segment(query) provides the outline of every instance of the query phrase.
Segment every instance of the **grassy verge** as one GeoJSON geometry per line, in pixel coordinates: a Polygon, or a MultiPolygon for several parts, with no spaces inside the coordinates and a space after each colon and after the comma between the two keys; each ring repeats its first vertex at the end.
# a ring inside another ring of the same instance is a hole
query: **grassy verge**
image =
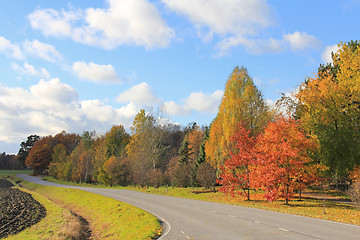
{"type": "MultiPolygon", "coordinates": [[[[131,190],[169,196],[214,202],[262,209],[298,215],[347,223],[351,224],[360,225],[360,209],[354,206],[344,203],[331,201],[327,201],[315,199],[303,199],[303,201],[299,201],[295,200],[291,201],[289,205],[286,205],[283,200],[280,200],[270,203],[264,200],[262,192],[253,192],[251,197],[253,201],[246,201],[241,196],[234,198],[219,192],[210,192],[204,191],[200,188],[179,188],[165,187],[155,188],[151,187],[147,188],[142,188],[130,186],[128,187],[115,187],[115,188],[131,190]]],[[[46,180],[62,184],[77,185],[76,183],[64,182],[47,176],[46,180]]],[[[330,191],[329,195],[339,196],[339,193],[331,193],[330,191]]],[[[81,184],[84,186],[90,186],[94,187],[94,185],[86,184],[81,184]]],[[[105,187],[100,185],[95,185],[99,187],[105,187]]],[[[316,190],[311,190],[311,192],[316,192],[316,190]]]]}
{"type": "Polygon", "coordinates": [[[33,170],[0,170],[0,177],[9,176],[15,176],[17,174],[32,174],[33,172],[33,170]]]}
{"type": "MultiPolygon", "coordinates": [[[[125,203],[109,198],[79,190],[43,186],[27,182],[23,182],[22,185],[31,192],[35,192],[49,199],[62,207],[70,210],[86,219],[89,223],[93,239],[152,239],[161,233],[161,226],[156,217],[142,210],[125,203]]],[[[50,238],[42,238],[46,240],[50,238]]]]}
{"type": "Polygon", "coordinates": [[[39,223],[15,235],[11,236],[5,239],[14,240],[18,240],[27,239],[31,240],[44,239],[55,239],[53,240],[62,239],[66,239],[68,235],[67,233],[68,225],[73,222],[72,215],[69,210],[65,209],[51,201],[39,194],[35,192],[31,192],[26,189],[20,188],[20,190],[30,193],[34,198],[46,208],[47,212],[46,217],[42,219],[39,223]]]}
{"type": "MultiPolygon", "coordinates": [[[[109,198],[79,190],[49,187],[22,181],[20,189],[29,193],[47,209],[47,216],[37,224],[15,235],[7,237],[8,239],[79,239],[77,237],[81,222],[73,213],[83,217],[89,222],[89,226],[92,232],[91,239],[151,239],[155,238],[161,234],[162,228],[156,217],[142,210],[125,203],[109,198]]],[[[18,179],[13,176],[16,174],[29,174],[30,172],[7,170],[1,171],[0,179],[5,177],[14,183],[18,179]]]]}

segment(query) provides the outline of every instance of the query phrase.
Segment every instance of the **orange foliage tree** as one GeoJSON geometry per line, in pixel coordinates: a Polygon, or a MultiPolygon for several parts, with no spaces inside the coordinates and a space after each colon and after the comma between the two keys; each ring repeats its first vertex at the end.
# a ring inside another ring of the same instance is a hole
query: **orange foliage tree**
{"type": "Polygon", "coordinates": [[[206,142],[205,149],[209,161],[212,165],[217,167],[223,163],[229,156],[231,146],[230,141],[231,136],[236,132],[240,121],[249,130],[251,136],[256,136],[271,118],[271,115],[261,93],[255,85],[246,68],[242,67],[236,67],[233,71],[226,83],[224,95],[220,105],[218,113],[211,125],[208,142],[206,142]]]}
{"type": "Polygon", "coordinates": [[[350,180],[355,181],[360,181],[360,165],[356,166],[353,170],[353,171],[350,172],[349,176],[350,180]]]}
{"type": "Polygon", "coordinates": [[[293,190],[304,186],[299,184],[299,180],[305,184],[315,180],[317,175],[317,171],[309,171],[314,165],[309,153],[317,149],[316,141],[308,136],[298,123],[293,119],[280,116],[276,121],[269,123],[262,134],[258,138],[256,147],[257,151],[257,160],[256,173],[253,180],[256,185],[265,188],[265,196],[268,201],[273,201],[281,197],[285,198],[286,205],[293,195],[293,190]]]}
{"type": "Polygon", "coordinates": [[[360,164],[360,117],[359,119],[360,106],[360,42],[339,43],[339,50],[332,55],[333,63],[325,66],[321,65],[316,76],[308,79],[301,85],[296,95],[298,102],[298,106],[296,115],[301,119],[301,122],[307,131],[317,136],[321,150],[319,155],[322,163],[329,167],[328,174],[336,179],[336,181],[347,179],[349,171],[353,169],[355,165],[360,164]]]}
{"type": "Polygon", "coordinates": [[[26,166],[33,168],[34,172],[34,175],[38,175],[42,173],[45,169],[46,170],[50,163],[52,152],[51,144],[52,138],[53,137],[44,137],[34,143],[33,147],[31,148],[27,157],[25,161],[26,166]]]}
{"type": "Polygon", "coordinates": [[[244,195],[249,201],[250,199],[251,174],[256,158],[254,150],[255,142],[254,138],[250,136],[250,131],[245,129],[241,123],[237,130],[230,140],[233,144],[229,159],[225,160],[224,164],[220,166],[221,173],[219,178],[218,183],[222,185],[219,189],[219,191],[231,194],[233,196],[236,194],[244,195]]]}
{"type": "Polygon", "coordinates": [[[204,132],[200,127],[196,126],[196,128],[188,132],[187,136],[189,144],[189,149],[191,149],[190,159],[190,163],[195,164],[199,155],[200,149],[200,147],[203,142],[204,136],[204,132]]]}

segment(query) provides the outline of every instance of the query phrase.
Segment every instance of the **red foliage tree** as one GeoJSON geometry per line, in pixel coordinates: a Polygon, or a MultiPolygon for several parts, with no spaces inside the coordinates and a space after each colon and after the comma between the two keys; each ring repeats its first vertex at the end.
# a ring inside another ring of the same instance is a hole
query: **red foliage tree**
{"type": "Polygon", "coordinates": [[[230,138],[231,148],[230,155],[229,159],[225,160],[224,164],[220,166],[221,174],[218,183],[222,185],[219,190],[220,192],[228,193],[232,195],[239,194],[247,197],[247,200],[251,200],[250,199],[251,175],[255,160],[255,153],[254,151],[255,141],[253,137],[250,137],[250,131],[246,130],[241,123],[239,127],[235,134],[230,138]]]}
{"type": "Polygon", "coordinates": [[[355,166],[353,170],[350,172],[349,176],[350,180],[355,181],[360,181],[360,165],[356,166],[355,166]]]}
{"type": "Polygon", "coordinates": [[[309,155],[310,151],[315,150],[317,147],[315,140],[309,137],[295,120],[281,116],[274,122],[270,122],[267,126],[264,131],[259,137],[257,143],[257,150],[258,154],[256,172],[256,181],[257,185],[265,188],[265,196],[268,201],[273,201],[281,197],[285,198],[286,204],[292,198],[294,189],[300,189],[304,187],[315,180],[318,172],[313,170],[315,165],[309,155]]]}
{"type": "Polygon", "coordinates": [[[52,142],[52,137],[44,137],[36,142],[30,150],[28,155],[25,161],[26,166],[33,168],[34,172],[34,175],[37,175],[43,172],[49,166],[51,159],[52,149],[50,146],[51,140],[52,142]]]}

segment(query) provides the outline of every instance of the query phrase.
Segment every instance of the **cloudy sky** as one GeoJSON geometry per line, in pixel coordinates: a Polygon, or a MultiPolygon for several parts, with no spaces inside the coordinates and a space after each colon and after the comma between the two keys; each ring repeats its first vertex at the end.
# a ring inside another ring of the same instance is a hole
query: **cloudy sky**
{"type": "Polygon", "coordinates": [[[140,108],[162,107],[167,118],[174,122],[186,125],[191,122],[196,122],[200,125],[208,125],[215,116],[223,94],[224,84],[235,66],[245,66],[268,102],[275,102],[281,94],[293,90],[307,77],[313,75],[320,63],[330,62],[330,52],[335,51],[338,43],[359,39],[360,0],[309,0],[283,1],[249,0],[114,0],[80,1],[14,0],[1,2],[0,20],[0,152],[17,153],[20,142],[32,134],[44,135],[55,134],[62,131],[81,133],[85,130],[94,130],[100,134],[106,132],[115,124],[123,124],[127,129],[131,125],[133,118],[140,108]]]}

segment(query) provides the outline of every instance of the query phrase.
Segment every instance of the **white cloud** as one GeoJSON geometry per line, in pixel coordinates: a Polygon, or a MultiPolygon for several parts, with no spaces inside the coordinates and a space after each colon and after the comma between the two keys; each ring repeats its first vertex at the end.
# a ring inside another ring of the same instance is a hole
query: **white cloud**
{"type": "Polygon", "coordinates": [[[335,53],[339,50],[339,48],[337,44],[333,45],[327,46],[326,47],[321,56],[321,58],[323,62],[323,63],[327,64],[328,63],[333,63],[332,55],[331,54],[332,52],[335,53]]]}
{"type": "MultiPolygon", "coordinates": [[[[32,134],[37,134],[43,136],[51,134],[55,134],[63,130],[70,132],[81,133],[85,130],[94,130],[101,134],[107,131],[115,124],[123,124],[125,128],[129,128],[140,108],[151,103],[161,104],[161,100],[155,96],[148,84],[144,83],[139,84],[120,94],[119,100],[129,102],[129,103],[119,107],[108,105],[98,99],[80,100],[75,89],[69,85],[56,78],[48,80],[42,80],[28,89],[9,87],[0,84],[0,144],[18,144],[32,134]]],[[[208,113],[215,113],[222,97],[224,91],[216,91],[210,94],[205,94],[201,92],[191,93],[184,101],[183,106],[172,101],[163,104],[166,108],[166,113],[173,115],[178,115],[189,114],[194,111],[198,111],[208,113]]]]}
{"type": "Polygon", "coordinates": [[[43,59],[50,62],[55,62],[62,61],[62,55],[57,51],[55,47],[49,44],[40,42],[41,41],[35,40],[32,41],[26,40],[23,45],[25,52],[30,55],[36,57],[43,59]]]}
{"type": "Polygon", "coordinates": [[[214,113],[218,112],[218,107],[220,103],[223,96],[224,92],[220,90],[218,90],[209,95],[205,94],[201,92],[195,92],[191,93],[189,97],[185,100],[185,108],[203,112],[214,113]]]}
{"type": "Polygon", "coordinates": [[[216,56],[220,57],[227,54],[232,47],[243,46],[250,54],[279,53],[290,48],[293,51],[304,50],[308,48],[317,48],[321,47],[321,42],[315,37],[306,33],[297,31],[293,33],[285,34],[281,39],[269,38],[261,38],[261,31],[273,25],[274,21],[271,8],[266,0],[255,0],[251,1],[245,0],[199,0],[195,1],[189,0],[161,0],[170,10],[186,17],[194,24],[200,35],[205,40],[211,39],[216,33],[220,40],[215,46],[216,56]]]}
{"type": "Polygon", "coordinates": [[[191,113],[191,110],[178,104],[173,101],[171,101],[163,103],[162,108],[165,112],[171,116],[177,116],[186,115],[191,113]]]}
{"type": "Polygon", "coordinates": [[[308,34],[303,32],[301,33],[296,31],[296,32],[282,35],[282,39],[275,39],[271,38],[265,39],[251,39],[240,35],[236,36],[229,37],[222,40],[216,45],[217,56],[222,56],[228,53],[229,49],[241,45],[245,47],[246,51],[250,53],[255,55],[267,53],[279,53],[284,51],[290,48],[291,50],[296,52],[301,50],[305,50],[309,48],[314,48],[316,49],[321,47],[321,41],[314,36],[308,34]]]}
{"type": "Polygon", "coordinates": [[[89,80],[98,83],[119,83],[122,81],[121,80],[116,73],[114,68],[111,64],[105,65],[99,65],[92,62],[88,63],[87,63],[83,61],[78,61],[73,64],[72,69],[78,78],[89,80]]]}
{"type": "Polygon", "coordinates": [[[242,36],[255,34],[259,29],[267,27],[273,23],[269,6],[265,0],[254,0],[250,1],[242,0],[199,0],[195,1],[191,0],[162,0],[163,2],[169,9],[187,17],[196,27],[200,29],[204,28],[209,31],[204,35],[211,35],[214,33],[222,35],[231,34],[240,35],[242,36]]]}
{"type": "Polygon", "coordinates": [[[18,45],[13,43],[7,39],[1,36],[0,37],[0,53],[3,53],[11,57],[16,59],[21,60],[25,58],[25,56],[18,45]]]}
{"type": "Polygon", "coordinates": [[[67,121],[75,121],[79,119],[79,112],[76,106],[77,93],[68,85],[61,82],[57,79],[53,79],[48,81],[42,80],[37,84],[30,87],[30,90],[19,88],[10,88],[0,85],[0,92],[2,93],[0,97],[0,124],[7,127],[2,129],[0,135],[6,136],[6,142],[17,142],[21,141],[29,135],[34,133],[45,135],[52,134],[59,130],[68,128],[67,121]]]}
{"type": "Polygon", "coordinates": [[[240,45],[244,46],[246,50],[250,53],[255,55],[267,53],[277,53],[281,52],[285,50],[285,48],[282,41],[270,38],[268,39],[251,39],[240,36],[233,36],[235,37],[231,37],[224,39],[217,44],[216,48],[217,52],[217,56],[222,56],[226,54],[227,54],[228,50],[239,45],[240,45]]]}
{"type": "Polygon", "coordinates": [[[192,92],[188,97],[184,99],[184,104],[182,105],[177,103],[173,101],[163,102],[162,108],[165,112],[171,116],[178,116],[191,114],[194,111],[213,114],[217,112],[220,103],[223,96],[224,92],[220,90],[217,90],[210,94],[206,94],[202,92],[192,92]]]}
{"type": "Polygon", "coordinates": [[[85,130],[95,130],[101,134],[110,129],[113,124],[123,124],[126,128],[130,127],[134,117],[140,108],[136,105],[132,103],[118,108],[105,104],[99,100],[95,99],[89,100],[79,100],[78,95],[74,88],[62,82],[58,79],[52,79],[48,81],[42,79],[36,84],[31,86],[29,90],[21,88],[12,88],[0,85],[0,144],[7,143],[13,143],[18,144],[31,134],[37,134],[43,136],[51,134],[55,134],[63,130],[70,132],[80,133],[85,130]]]}
{"type": "Polygon", "coordinates": [[[299,32],[297,31],[291,34],[287,34],[283,36],[284,40],[288,42],[290,44],[290,48],[294,51],[304,50],[308,48],[318,48],[322,45],[321,44],[320,40],[316,38],[316,37],[303,32],[299,32]]]}
{"type": "Polygon", "coordinates": [[[87,100],[81,101],[81,107],[88,118],[88,119],[97,121],[102,122],[106,122],[110,119],[113,118],[113,120],[116,116],[116,113],[114,109],[110,106],[105,105],[104,103],[99,100],[95,99],[96,100],[87,100]]]}
{"type": "Polygon", "coordinates": [[[61,82],[58,78],[55,78],[48,81],[41,79],[38,84],[30,87],[30,92],[39,99],[47,102],[50,103],[52,102],[64,105],[69,104],[70,104],[76,101],[78,96],[76,90],[70,86],[66,84],[61,82]]]}
{"type": "Polygon", "coordinates": [[[108,8],[89,8],[78,11],[57,11],[53,9],[39,9],[35,11],[28,16],[32,27],[41,31],[45,36],[66,37],[70,37],[75,41],[90,45],[100,46],[106,49],[112,49],[120,45],[127,45],[144,46],[148,48],[167,47],[174,36],[174,32],[165,22],[161,17],[159,12],[155,6],[147,0],[130,0],[124,1],[108,0],[108,8]]]}
{"type": "Polygon", "coordinates": [[[22,67],[16,63],[13,63],[11,64],[14,70],[18,71],[26,75],[33,76],[35,76],[43,78],[48,78],[50,77],[50,73],[44,68],[37,69],[32,65],[25,62],[23,66],[24,67],[22,67]]]}
{"type": "Polygon", "coordinates": [[[145,82],[143,82],[139,84],[134,86],[120,94],[117,98],[117,101],[120,102],[126,103],[127,102],[133,102],[133,103],[145,105],[150,106],[158,104],[160,100],[154,93],[150,86],[145,82]]]}
{"type": "Polygon", "coordinates": [[[32,27],[32,28],[40,30],[45,36],[66,37],[71,36],[72,32],[72,23],[82,18],[82,13],[80,12],[71,11],[67,12],[63,10],[59,12],[53,9],[36,9],[33,13],[29,14],[28,18],[32,27]]]}

